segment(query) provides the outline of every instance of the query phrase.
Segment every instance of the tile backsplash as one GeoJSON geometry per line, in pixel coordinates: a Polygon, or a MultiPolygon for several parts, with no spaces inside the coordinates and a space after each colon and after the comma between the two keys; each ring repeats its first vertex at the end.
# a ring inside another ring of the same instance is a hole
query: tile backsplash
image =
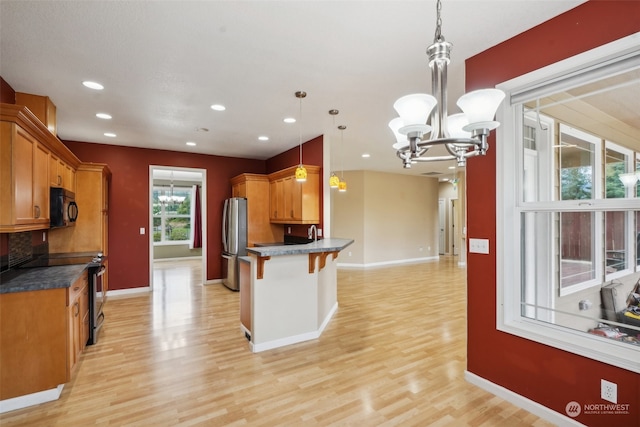
{"type": "Polygon", "coordinates": [[[8,253],[0,256],[0,271],[4,271],[12,268],[39,255],[48,253],[48,243],[40,241],[42,235],[42,231],[9,233],[1,237],[8,240],[8,253]]]}

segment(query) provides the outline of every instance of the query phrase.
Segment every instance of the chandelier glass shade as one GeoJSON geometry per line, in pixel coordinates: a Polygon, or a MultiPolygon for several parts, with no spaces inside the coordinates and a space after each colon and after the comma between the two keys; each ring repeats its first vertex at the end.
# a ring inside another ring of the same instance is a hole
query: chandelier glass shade
{"type": "Polygon", "coordinates": [[[414,162],[457,160],[458,166],[465,166],[467,158],[480,155],[485,155],[489,147],[487,140],[490,131],[498,127],[500,122],[494,121],[494,116],[505,95],[500,89],[482,89],[468,93],[460,97],[456,104],[463,112],[451,116],[447,115],[447,67],[449,63],[452,44],[445,41],[441,33],[441,1],[437,1],[437,24],[434,42],[427,50],[432,79],[432,95],[421,93],[410,94],[399,98],[393,105],[399,116],[388,123],[396,138],[396,142],[392,145],[405,168],[410,168],[414,162]],[[436,146],[443,146],[447,151],[437,155],[430,155],[429,149],[436,146]]]}
{"type": "Polygon", "coordinates": [[[633,172],[629,173],[624,173],[619,175],[619,178],[625,188],[632,188],[640,178],[640,172],[633,172]]]}

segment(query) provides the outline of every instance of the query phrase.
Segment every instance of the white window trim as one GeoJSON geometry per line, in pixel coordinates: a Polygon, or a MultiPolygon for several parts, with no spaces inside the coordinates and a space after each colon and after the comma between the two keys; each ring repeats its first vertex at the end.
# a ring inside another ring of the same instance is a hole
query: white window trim
{"type": "Polygon", "coordinates": [[[513,253],[520,253],[520,241],[512,236],[519,236],[519,222],[514,217],[519,214],[512,210],[522,192],[519,179],[517,186],[509,185],[521,170],[514,160],[516,145],[512,142],[517,129],[522,129],[522,114],[516,114],[510,100],[513,95],[522,98],[525,92],[530,93],[541,87],[546,86],[545,82],[562,80],[565,76],[604,62],[614,61],[618,58],[632,56],[640,51],[640,32],[508,81],[496,86],[507,93],[507,100],[499,110],[497,118],[503,125],[497,129],[496,160],[496,191],[497,213],[496,223],[497,303],[497,329],[517,336],[638,373],[640,373],[640,349],[631,345],[586,334],[582,334],[566,328],[525,318],[520,315],[521,286],[512,286],[513,283],[520,283],[521,259],[513,259],[513,253]]]}

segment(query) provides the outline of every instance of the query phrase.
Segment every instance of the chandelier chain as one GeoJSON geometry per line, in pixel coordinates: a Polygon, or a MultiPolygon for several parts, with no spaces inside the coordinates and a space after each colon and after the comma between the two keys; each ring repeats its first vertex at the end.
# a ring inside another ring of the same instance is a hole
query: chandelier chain
{"type": "Polygon", "coordinates": [[[441,12],[442,7],[441,0],[438,0],[436,10],[437,8],[437,13],[436,28],[434,38],[434,43],[444,41],[444,36],[443,38],[441,29],[442,25],[441,12]]]}

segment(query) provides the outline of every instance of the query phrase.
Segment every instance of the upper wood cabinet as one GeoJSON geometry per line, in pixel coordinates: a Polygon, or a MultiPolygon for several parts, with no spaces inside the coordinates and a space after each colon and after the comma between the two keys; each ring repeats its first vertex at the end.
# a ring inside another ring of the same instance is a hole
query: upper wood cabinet
{"type": "Polygon", "coordinates": [[[284,239],[283,227],[275,224],[270,224],[269,213],[269,180],[266,175],[256,174],[241,174],[231,179],[232,191],[232,197],[243,197],[247,199],[248,233],[248,246],[252,246],[256,243],[261,243],[281,241],[284,239]]]}
{"type": "Polygon", "coordinates": [[[57,156],[52,153],[50,157],[49,173],[50,177],[50,186],[64,188],[75,193],[76,187],[76,170],[66,163],[57,156]]]}
{"type": "Polygon", "coordinates": [[[42,229],[48,229],[50,225],[49,215],[52,156],[63,162],[69,170],[64,172],[70,185],[76,181],[73,177],[75,168],[80,164],[79,159],[51,133],[31,111],[23,106],[11,104],[0,104],[0,232],[15,232],[42,229]]]}
{"type": "Polygon", "coordinates": [[[76,185],[75,200],[78,206],[78,218],[74,226],[51,230],[49,234],[49,251],[53,253],[70,252],[103,252],[104,255],[108,255],[108,229],[109,189],[111,177],[111,172],[106,164],[90,163],[83,163],[78,166],[76,173],[76,185]]]}
{"type": "Polygon", "coordinates": [[[320,220],[320,166],[305,166],[307,173],[307,181],[301,183],[296,181],[294,175],[297,166],[278,171],[269,175],[270,187],[270,206],[269,213],[271,222],[286,224],[318,224],[320,220]]]}
{"type": "Polygon", "coordinates": [[[16,104],[26,106],[48,129],[54,136],[57,135],[57,118],[56,107],[49,97],[31,94],[16,92],[16,104]]]}

